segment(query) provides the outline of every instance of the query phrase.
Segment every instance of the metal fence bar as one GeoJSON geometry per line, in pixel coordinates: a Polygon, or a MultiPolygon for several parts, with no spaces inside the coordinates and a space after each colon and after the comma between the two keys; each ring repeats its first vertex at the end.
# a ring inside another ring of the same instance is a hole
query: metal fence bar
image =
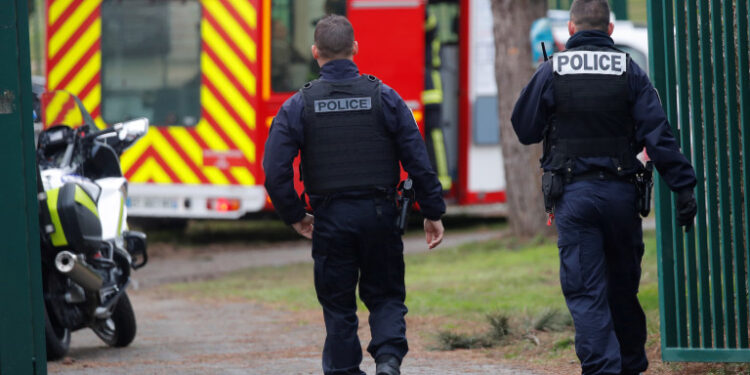
{"type": "MultiPolygon", "coordinates": [[[[742,151],[744,203],[744,246],[743,246],[745,258],[747,262],[746,269],[748,273],[744,286],[750,290],[750,67],[748,63],[748,52],[749,39],[748,35],[750,32],[748,28],[748,7],[747,0],[737,0],[736,5],[737,41],[739,47],[737,60],[738,70],[740,114],[741,142],[742,151]]],[[[748,345],[747,341],[743,344],[748,345]]]]}
{"type": "Polygon", "coordinates": [[[731,1],[724,1],[724,19],[731,24],[724,27],[724,42],[727,57],[724,61],[724,69],[727,73],[727,124],[729,128],[729,180],[731,181],[732,205],[732,247],[734,251],[734,274],[735,298],[737,302],[737,326],[738,338],[737,347],[748,348],[747,317],[748,313],[747,296],[747,288],[745,288],[745,255],[743,250],[742,225],[742,197],[741,172],[739,158],[740,153],[739,144],[739,137],[741,133],[737,117],[740,107],[734,108],[737,101],[737,71],[735,63],[735,59],[738,50],[741,55],[748,45],[735,49],[735,40],[734,15],[731,1]]]}
{"type": "Polygon", "coordinates": [[[718,204],[716,173],[716,157],[714,127],[713,88],[714,80],[712,76],[713,57],[711,53],[710,12],[710,0],[701,0],[700,5],[701,33],[703,96],[704,125],[706,129],[704,133],[707,202],[708,220],[708,246],[710,258],[710,272],[712,328],[714,335],[714,347],[719,348],[723,347],[723,337],[724,337],[721,294],[721,261],[719,244],[718,215],[716,208],[718,204]]]}
{"type": "Polygon", "coordinates": [[[717,344],[726,340],[725,345],[730,348],[736,347],[735,317],[734,312],[732,259],[731,241],[730,202],[727,153],[726,94],[728,90],[725,84],[725,72],[722,60],[728,60],[728,56],[723,49],[722,1],[712,1],[711,15],[714,86],[715,91],[713,96],[716,116],[714,124],[717,158],[718,194],[718,207],[712,207],[719,212],[720,238],[718,250],[721,261],[721,274],[723,278],[720,283],[721,294],[717,295],[723,302],[724,338],[716,340],[717,344]]]}
{"type": "MultiPolygon", "coordinates": [[[[675,346],[677,340],[676,335],[676,321],[671,308],[675,304],[674,283],[673,237],[665,235],[660,237],[657,242],[658,272],[661,276],[659,285],[660,305],[660,316],[662,324],[662,349],[675,346]]],[[[660,73],[665,72],[665,40],[664,33],[649,33],[649,49],[656,57],[650,59],[650,69],[654,86],[659,93],[666,93],[667,89],[665,79],[665,75],[660,73]]],[[[656,29],[661,29],[663,25],[663,0],[648,0],[648,19],[649,25],[658,25],[656,29]]],[[[672,210],[664,205],[656,204],[657,232],[668,233],[671,226],[671,220],[672,210]]],[[[670,193],[663,179],[657,179],[655,186],[655,195],[660,202],[666,202],[670,200],[670,193]]]]}
{"type": "MultiPolygon", "coordinates": [[[[750,65],[748,61],[748,46],[750,42],[748,26],[748,7],[747,0],[737,0],[736,5],[737,42],[739,46],[737,64],[738,62],[740,115],[742,153],[743,157],[744,216],[744,231],[745,239],[744,244],[745,258],[747,262],[746,271],[750,273],[750,65]]],[[[750,289],[750,275],[748,276],[744,286],[750,289]]],[[[749,344],[745,342],[746,347],[749,344]]]]}
{"type": "MultiPolygon", "coordinates": [[[[721,306],[717,307],[721,302],[716,299],[717,292],[722,292],[716,288],[718,279],[715,273],[716,267],[719,263],[717,257],[713,257],[718,242],[717,233],[711,229],[716,227],[717,222],[715,189],[716,185],[715,145],[713,139],[713,122],[714,117],[712,101],[713,95],[713,80],[711,74],[711,65],[710,30],[708,0],[701,0],[699,8],[700,13],[701,47],[701,63],[702,91],[701,95],[703,103],[703,141],[706,195],[706,222],[708,250],[705,254],[710,258],[702,265],[709,277],[704,288],[709,288],[710,308],[704,312],[704,320],[706,320],[705,314],[711,314],[704,324],[712,324],[704,331],[707,336],[717,332],[716,328],[721,326],[721,306]]],[[[713,336],[709,341],[708,347],[713,346],[713,336]]]]}
{"type": "Polygon", "coordinates": [[[697,12],[698,8],[696,0],[691,0],[687,5],[688,23],[688,36],[690,49],[691,103],[691,126],[693,136],[691,140],[693,155],[692,162],[697,176],[696,195],[697,205],[696,228],[695,232],[696,240],[698,275],[700,290],[700,328],[696,322],[695,331],[701,331],[698,333],[692,332],[691,346],[710,347],[712,342],[710,331],[710,297],[708,284],[707,236],[705,231],[700,228],[707,228],[706,217],[705,180],[703,142],[703,124],[700,105],[701,101],[701,81],[700,77],[701,67],[699,39],[699,28],[697,12]],[[699,344],[697,335],[701,335],[699,344]]]}
{"type": "MultiPolygon", "coordinates": [[[[696,255],[695,248],[695,232],[684,234],[683,242],[685,246],[685,264],[683,272],[677,271],[680,276],[684,274],[683,283],[678,278],[678,301],[686,299],[682,304],[680,319],[682,323],[679,328],[678,343],[679,347],[686,347],[690,344],[695,345],[698,341],[699,334],[698,323],[700,318],[698,308],[696,255]]],[[[690,84],[688,80],[688,58],[687,47],[689,38],[686,37],[687,30],[686,21],[686,6],[685,2],[677,1],[675,8],[676,39],[675,37],[677,57],[676,62],[678,81],[679,98],[678,102],[681,148],[686,157],[690,160],[692,156],[691,143],[691,125],[689,92],[690,84]]],[[[675,247],[676,252],[680,254],[680,247],[675,247]]],[[[678,267],[683,263],[678,261],[678,267]]]]}
{"type": "MultiPolygon", "coordinates": [[[[673,231],[673,242],[671,248],[668,248],[674,259],[674,275],[672,291],[674,294],[674,317],[675,321],[677,346],[685,346],[687,338],[686,321],[686,298],[684,276],[684,265],[683,240],[681,231],[673,231]]],[[[680,134],[677,103],[677,93],[669,88],[677,87],[676,76],[677,71],[675,57],[675,39],[673,34],[664,32],[665,81],[666,89],[662,95],[668,120],[676,137],[680,140],[680,134]]],[[[667,30],[674,30],[673,0],[662,0],[663,27],[667,30]]],[[[676,215],[672,215],[672,228],[678,228],[676,215]]],[[[676,195],[672,194],[667,191],[672,201],[672,206],[676,206],[676,195]]]]}
{"type": "Polygon", "coordinates": [[[611,0],[612,7],[611,7],[613,14],[614,12],[616,20],[624,20],[628,19],[628,0],[611,0]]]}

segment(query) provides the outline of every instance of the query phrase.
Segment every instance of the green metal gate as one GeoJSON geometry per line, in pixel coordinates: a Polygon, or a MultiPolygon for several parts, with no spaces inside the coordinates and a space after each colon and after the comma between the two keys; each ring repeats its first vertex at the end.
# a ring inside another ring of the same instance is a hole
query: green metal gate
{"type": "Polygon", "coordinates": [[[27,0],[0,0],[0,161],[2,165],[2,175],[0,179],[0,375],[46,374],[46,362],[39,243],[36,167],[33,137],[31,81],[30,75],[27,0]]]}
{"type": "Polygon", "coordinates": [[[676,223],[674,215],[675,197],[660,179],[656,191],[662,355],[664,361],[693,361],[750,362],[750,350],[748,344],[748,269],[750,265],[750,194],[750,85],[748,59],[748,0],[704,0],[698,1],[648,0],[648,12],[651,77],[658,90],[674,132],[680,141],[683,153],[693,162],[699,182],[695,190],[698,206],[695,229],[685,234],[676,223]]]}

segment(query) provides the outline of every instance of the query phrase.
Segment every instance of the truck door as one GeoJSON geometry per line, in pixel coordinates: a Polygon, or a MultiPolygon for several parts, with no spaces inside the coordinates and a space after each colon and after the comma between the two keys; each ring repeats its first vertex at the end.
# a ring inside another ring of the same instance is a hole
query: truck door
{"type": "Polygon", "coordinates": [[[424,65],[424,2],[419,0],[350,0],[348,6],[348,17],[354,26],[355,38],[359,44],[359,54],[354,58],[362,74],[373,74],[398,92],[412,110],[419,125],[422,126],[422,112],[421,95],[424,85],[423,79],[424,65]]]}

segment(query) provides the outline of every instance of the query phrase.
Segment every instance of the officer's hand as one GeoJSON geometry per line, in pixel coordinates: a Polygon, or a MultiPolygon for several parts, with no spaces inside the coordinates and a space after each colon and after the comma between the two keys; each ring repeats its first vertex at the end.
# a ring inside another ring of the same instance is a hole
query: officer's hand
{"type": "Polygon", "coordinates": [[[443,238],[444,228],[441,220],[433,221],[428,219],[424,219],[424,229],[427,243],[430,249],[434,248],[440,244],[443,238]]]}
{"type": "Polygon", "coordinates": [[[694,196],[693,189],[686,189],[678,192],[677,203],[677,220],[680,226],[684,226],[686,233],[693,224],[693,220],[697,212],[697,204],[694,196]]]}
{"type": "Polygon", "coordinates": [[[312,239],[314,216],[307,213],[303,219],[296,223],[292,224],[293,229],[299,234],[305,238],[312,239]]]}

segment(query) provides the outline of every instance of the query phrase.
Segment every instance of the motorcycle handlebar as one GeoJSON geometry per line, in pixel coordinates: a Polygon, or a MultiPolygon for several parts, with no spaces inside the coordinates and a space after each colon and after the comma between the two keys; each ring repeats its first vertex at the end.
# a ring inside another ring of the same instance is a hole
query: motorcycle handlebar
{"type": "Polygon", "coordinates": [[[114,128],[109,128],[95,131],[85,134],[84,139],[85,140],[89,140],[94,139],[100,136],[111,133],[115,133],[119,130],[114,128]]]}

